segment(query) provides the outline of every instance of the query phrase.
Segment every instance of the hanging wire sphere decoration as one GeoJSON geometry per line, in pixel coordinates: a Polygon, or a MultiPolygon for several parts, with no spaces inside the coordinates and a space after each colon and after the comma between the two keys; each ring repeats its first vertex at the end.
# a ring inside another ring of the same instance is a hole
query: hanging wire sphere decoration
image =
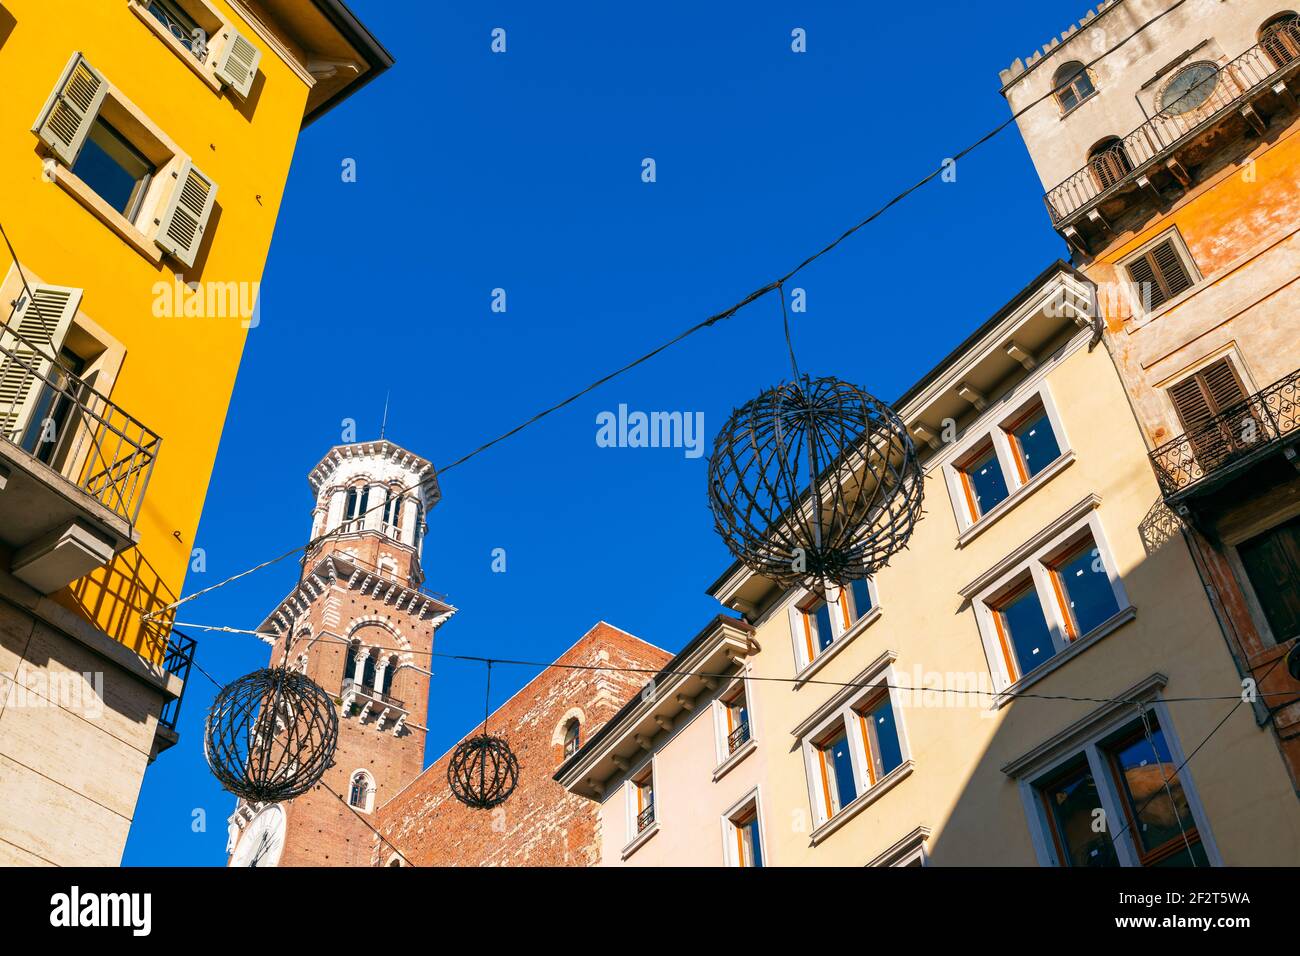
{"type": "Polygon", "coordinates": [[[709,466],[709,500],[716,527],[732,554],[751,570],[787,587],[803,586],[815,591],[842,586],[875,573],[906,545],[922,512],[924,474],[912,440],[901,418],[887,405],[854,385],[832,378],[804,379],[779,385],[735,410],[716,438],[709,466]]]}
{"type": "Polygon", "coordinates": [[[231,682],[219,692],[205,720],[204,751],[210,770],[227,790],[251,802],[274,803],[298,797],[316,784],[332,764],[339,734],[338,715],[334,701],[321,687],[301,673],[281,667],[261,669],[231,682]]]}
{"type": "Polygon", "coordinates": [[[517,759],[505,739],[484,733],[462,741],[454,750],[448,766],[448,781],[454,795],[463,804],[475,809],[490,809],[503,803],[511,794],[517,785],[519,768],[517,759]]]}

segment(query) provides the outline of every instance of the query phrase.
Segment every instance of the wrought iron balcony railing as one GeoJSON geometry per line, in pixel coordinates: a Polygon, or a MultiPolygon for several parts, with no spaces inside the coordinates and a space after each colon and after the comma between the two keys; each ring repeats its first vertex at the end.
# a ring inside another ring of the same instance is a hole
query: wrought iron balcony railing
{"type": "Polygon", "coordinates": [[[1247,104],[1274,85],[1285,74],[1300,72],[1300,16],[1275,27],[1261,42],[1217,71],[1213,88],[1202,102],[1194,89],[1183,95],[1196,105],[1190,109],[1177,103],[1159,112],[1107,150],[1091,158],[1087,164],[1045,195],[1045,201],[1054,225],[1058,225],[1101,198],[1133,180],[1156,162],[1164,160],[1180,145],[1220,121],[1228,113],[1247,104]]]}
{"type": "Polygon", "coordinates": [[[1186,497],[1191,492],[1234,474],[1255,460],[1277,450],[1283,442],[1291,438],[1300,439],[1300,414],[1298,398],[1300,391],[1300,374],[1298,370],[1153,451],[1151,457],[1165,501],[1186,497]]]}
{"type": "Polygon", "coordinates": [[[388,707],[405,712],[406,708],[404,702],[381,692],[371,686],[367,686],[349,678],[342,683],[341,695],[345,698],[364,698],[384,707],[388,707]]]}
{"type": "Polygon", "coordinates": [[[23,449],[129,524],[136,522],[160,447],[161,438],[20,333],[10,324],[0,330],[0,438],[23,449]]]}
{"type": "MultiPolygon", "coordinates": [[[[178,677],[187,685],[197,645],[193,638],[173,630],[164,659],[163,666],[165,671],[178,677]]],[[[183,689],[181,696],[165,701],[158,723],[167,729],[174,731],[177,723],[184,694],[183,689]]]]}
{"type": "Polygon", "coordinates": [[[637,834],[641,833],[648,829],[655,821],[655,808],[653,803],[646,807],[638,814],[636,822],[637,826],[637,834]]]}
{"type": "Polygon", "coordinates": [[[728,751],[728,755],[733,754],[750,739],[750,728],[747,720],[739,724],[735,729],[730,732],[727,739],[728,751]]]}

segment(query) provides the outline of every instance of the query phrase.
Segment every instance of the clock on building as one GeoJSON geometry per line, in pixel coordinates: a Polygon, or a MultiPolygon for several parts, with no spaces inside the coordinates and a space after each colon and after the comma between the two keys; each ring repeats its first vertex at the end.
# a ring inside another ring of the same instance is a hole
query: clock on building
{"type": "Polygon", "coordinates": [[[255,815],[244,830],[230,858],[229,867],[273,867],[277,865],[284,847],[285,821],[283,809],[276,804],[265,808],[255,815]]]}

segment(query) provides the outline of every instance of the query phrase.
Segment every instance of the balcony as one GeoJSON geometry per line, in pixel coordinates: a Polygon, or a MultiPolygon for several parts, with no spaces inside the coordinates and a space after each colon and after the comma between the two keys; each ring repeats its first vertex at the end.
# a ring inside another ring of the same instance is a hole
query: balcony
{"type": "Polygon", "coordinates": [[[1045,201],[1054,226],[1071,244],[1086,254],[1097,241],[1105,241],[1118,218],[1148,201],[1164,206],[1168,189],[1175,193],[1192,187],[1198,167],[1222,150],[1224,144],[1249,134],[1265,135],[1272,114],[1296,109],[1295,82],[1300,70],[1300,17],[1279,26],[1261,42],[1221,68],[1207,97],[1190,109],[1161,111],[1104,151],[1092,157],[1086,165],[1046,194],[1045,201]]]}
{"type": "Polygon", "coordinates": [[[112,560],[115,554],[133,547],[139,538],[135,527],[162,439],[9,325],[0,327],[0,544],[12,552],[11,573],[44,595],[53,593],[112,560]]]}
{"type": "Polygon", "coordinates": [[[1265,460],[1281,453],[1297,464],[1296,442],[1300,439],[1300,412],[1297,408],[1297,397],[1300,390],[1300,371],[1297,371],[1153,451],[1151,457],[1165,502],[1173,507],[1218,489],[1265,460]]]}
{"type": "Polygon", "coordinates": [[[728,755],[733,755],[746,743],[751,739],[750,729],[748,721],[742,721],[737,727],[728,734],[727,741],[727,751],[728,755]]]}
{"type": "Polygon", "coordinates": [[[184,695],[184,685],[187,684],[197,645],[194,639],[177,631],[172,631],[163,663],[164,671],[179,678],[182,682],[181,695],[165,700],[159,718],[153,748],[150,758],[151,763],[159,754],[177,743],[179,738],[176,728],[184,695]]]}
{"type": "Polygon", "coordinates": [[[378,691],[374,687],[366,686],[352,679],[345,679],[342,688],[342,716],[346,719],[356,715],[359,723],[363,724],[372,717],[376,730],[383,731],[386,725],[391,725],[391,731],[395,736],[400,735],[409,714],[403,701],[391,697],[378,691]]]}

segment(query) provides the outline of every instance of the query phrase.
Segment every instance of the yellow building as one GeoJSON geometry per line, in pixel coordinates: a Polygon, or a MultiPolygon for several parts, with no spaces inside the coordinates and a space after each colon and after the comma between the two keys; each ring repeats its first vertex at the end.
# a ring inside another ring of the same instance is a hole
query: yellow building
{"type": "Polygon", "coordinates": [[[257,322],[257,293],[299,130],[392,64],[390,55],[338,0],[100,0],[0,0],[0,223],[8,239],[0,288],[9,311],[0,338],[0,669],[5,686],[0,708],[0,864],[115,864],[120,858],[146,764],[176,740],[173,723],[193,643],[171,632],[167,615],[141,619],[179,596],[193,557],[194,537],[246,335],[257,322]]]}

